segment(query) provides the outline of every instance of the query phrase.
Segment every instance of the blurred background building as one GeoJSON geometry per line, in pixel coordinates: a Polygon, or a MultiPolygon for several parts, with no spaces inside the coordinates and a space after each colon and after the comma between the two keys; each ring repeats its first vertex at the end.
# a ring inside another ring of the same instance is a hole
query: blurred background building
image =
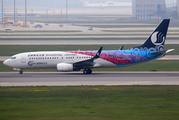
{"type": "Polygon", "coordinates": [[[176,4],[177,12],[177,18],[179,18],[179,0],[176,0],[176,4]]]}
{"type": "Polygon", "coordinates": [[[86,7],[131,7],[132,6],[131,1],[132,0],[83,0],[85,8],[86,7]]]}
{"type": "MultiPolygon", "coordinates": [[[[130,13],[130,18],[141,19],[153,19],[174,18],[178,18],[179,20],[179,0],[68,0],[68,9],[77,10],[106,10],[114,10],[127,9],[130,13]]],[[[66,7],[66,0],[27,0],[27,16],[31,17],[33,16],[34,17],[39,15],[46,14],[46,10],[53,11],[53,13],[53,14],[60,14],[62,10],[64,15],[66,7]]],[[[5,17],[10,17],[13,15],[14,11],[14,0],[0,0],[0,23],[2,20],[2,16],[5,17]],[[3,8],[2,6],[2,2],[4,1],[3,8]]],[[[25,0],[15,0],[16,2],[16,16],[19,17],[23,16],[25,12],[24,7],[25,9],[25,0]]],[[[48,12],[50,14],[52,14],[52,13],[48,12]]]]}
{"type": "Polygon", "coordinates": [[[161,19],[165,17],[167,17],[167,11],[166,7],[165,0],[132,0],[132,15],[134,18],[143,19],[161,19]]]}

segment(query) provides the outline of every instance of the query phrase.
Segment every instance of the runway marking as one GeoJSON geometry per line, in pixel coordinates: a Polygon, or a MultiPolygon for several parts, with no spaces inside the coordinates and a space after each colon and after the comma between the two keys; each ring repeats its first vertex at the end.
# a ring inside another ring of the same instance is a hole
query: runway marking
{"type": "Polygon", "coordinates": [[[124,85],[137,84],[147,83],[151,83],[151,81],[145,81],[143,82],[134,82],[126,83],[114,84],[107,84],[110,85],[124,85]]]}
{"type": "Polygon", "coordinates": [[[169,58],[163,57],[164,58],[160,58],[162,59],[169,60],[169,58]]]}
{"type": "Polygon", "coordinates": [[[0,83],[0,85],[6,84],[10,84],[8,83],[0,83]]]}

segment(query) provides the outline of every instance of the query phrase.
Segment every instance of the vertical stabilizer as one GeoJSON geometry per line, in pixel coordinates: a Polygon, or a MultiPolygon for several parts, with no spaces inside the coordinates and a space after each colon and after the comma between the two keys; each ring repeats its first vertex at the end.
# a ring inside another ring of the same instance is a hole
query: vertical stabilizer
{"type": "Polygon", "coordinates": [[[135,50],[143,50],[158,51],[162,51],[165,43],[167,33],[169,24],[170,23],[170,19],[164,19],[154,31],[149,37],[143,45],[136,47],[130,49],[135,50]]]}

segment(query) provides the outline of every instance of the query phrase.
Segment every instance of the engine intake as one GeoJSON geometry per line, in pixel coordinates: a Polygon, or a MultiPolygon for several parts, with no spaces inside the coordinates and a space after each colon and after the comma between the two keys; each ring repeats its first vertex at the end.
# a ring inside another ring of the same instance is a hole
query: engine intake
{"type": "Polygon", "coordinates": [[[72,64],[64,63],[60,63],[58,64],[57,65],[57,71],[62,72],[68,72],[73,71],[73,65],[72,64]]]}

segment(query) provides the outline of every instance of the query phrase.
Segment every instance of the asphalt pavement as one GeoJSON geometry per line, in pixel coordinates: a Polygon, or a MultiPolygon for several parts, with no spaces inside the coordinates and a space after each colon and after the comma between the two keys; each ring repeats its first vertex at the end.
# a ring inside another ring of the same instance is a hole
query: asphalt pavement
{"type": "Polygon", "coordinates": [[[39,72],[35,73],[36,72],[25,72],[21,75],[16,72],[1,72],[0,75],[0,86],[51,86],[68,86],[95,85],[179,85],[179,72],[95,72],[89,75],[85,75],[80,72],[71,72],[67,73],[53,72],[42,72],[44,73],[39,72]]]}

